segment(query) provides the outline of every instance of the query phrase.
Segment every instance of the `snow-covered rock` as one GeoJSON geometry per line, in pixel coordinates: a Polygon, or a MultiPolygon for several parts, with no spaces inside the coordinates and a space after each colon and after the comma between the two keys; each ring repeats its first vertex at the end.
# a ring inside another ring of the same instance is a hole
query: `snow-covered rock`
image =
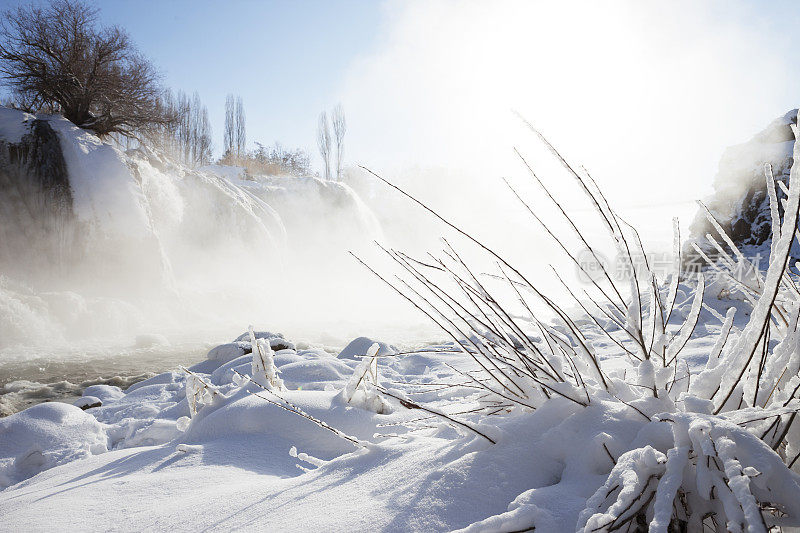
{"type": "Polygon", "coordinates": [[[19,413],[0,419],[0,489],[4,488],[59,464],[65,463],[107,451],[107,437],[103,427],[94,417],[75,406],[56,402],[37,405],[19,413]]]}
{"type": "Polygon", "coordinates": [[[207,359],[221,363],[225,363],[235,359],[252,351],[250,342],[242,341],[235,341],[233,342],[216,346],[209,351],[207,355],[207,359]]]}
{"type": "Polygon", "coordinates": [[[399,351],[393,346],[367,337],[358,337],[350,342],[338,355],[338,359],[344,359],[361,360],[362,356],[366,355],[371,346],[377,343],[379,348],[376,354],[378,356],[395,354],[399,351]]]}
{"type": "Polygon", "coordinates": [[[101,384],[91,385],[85,388],[83,392],[84,397],[88,396],[93,397],[104,403],[117,400],[124,396],[124,393],[120,387],[116,386],[101,384]]]}
{"type": "MultiPolygon", "coordinates": [[[[263,339],[268,340],[272,350],[277,351],[288,349],[295,350],[295,344],[285,339],[281,333],[274,333],[267,331],[254,331],[254,335],[256,339],[263,339]]],[[[245,347],[243,353],[249,353],[252,349],[248,349],[250,339],[249,332],[245,332],[239,336],[234,341],[234,343],[248,343],[248,347],[245,347]]]]}
{"type": "Polygon", "coordinates": [[[98,398],[94,396],[88,395],[84,395],[73,403],[73,405],[80,408],[84,410],[96,407],[100,407],[102,405],[102,401],[98,398]]]}
{"type": "MultiPolygon", "coordinates": [[[[798,110],[795,109],[778,118],[747,142],[727,148],[721,157],[717,174],[713,181],[714,195],[703,201],[737,246],[751,250],[749,254],[760,253],[768,255],[770,249],[760,246],[771,241],[771,218],[765,178],[765,166],[770,165],[775,179],[787,184],[792,163],[792,155],[795,138],[790,125],[796,121],[798,110]]],[[[721,240],[701,208],[690,227],[690,242],[695,242],[712,257],[717,256],[711,245],[706,242],[705,235],[710,232],[717,240],[721,240]]],[[[687,241],[685,250],[690,258],[696,256],[687,241]]]]}

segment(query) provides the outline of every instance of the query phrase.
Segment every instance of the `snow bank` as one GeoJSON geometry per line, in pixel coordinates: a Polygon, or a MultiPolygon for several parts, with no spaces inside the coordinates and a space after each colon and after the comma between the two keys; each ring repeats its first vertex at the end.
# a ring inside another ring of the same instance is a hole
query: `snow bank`
{"type": "Polygon", "coordinates": [[[103,426],[92,416],[84,412],[78,407],[55,402],[37,405],[17,414],[0,419],[0,489],[5,488],[40,472],[58,465],[107,451],[107,437],[103,426]]]}
{"type": "MultiPolygon", "coordinates": [[[[109,529],[130,524],[130,516],[138,516],[136,526],[143,529],[252,528],[345,531],[368,529],[498,531],[525,529],[534,523],[538,531],[566,531],[583,522],[593,527],[612,521],[627,500],[607,508],[598,496],[613,480],[639,476],[626,493],[634,498],[651,471],[669,481],[675,468],[668,453],[675,443],[696,434],[704,415],[687,413],[683,419],[661,419],[659,413],[672,405],[669,399],[644,398],[625,404],[610,396],[598,396],[586,407],[557,396],[533,410],[515,410],[502,416],[488,414],[464,376],[477,368],[453,343],[431,346],[407,355],[380,358],[370,389],[389,409],[373,409],[368,401],[347,401],[345,394],[360,370],[371,371],[371,359],[355,356],[399,352],[396,348],[362,337],[356,339],[337,357],[320,348],[290,341],[274,331],[253,331],[253,337],[275,349],[271,356],[282,388],[259,387],[245,378],[253,372],[253,343],[248,332],[209,351],[207,359],[186,370],[164,373],[132,385],[126,392],[103,384],[86,388],[83,401],[103,403],[84,412],[74,406],[43,406],[8,417],[2,422],[15,428],[49,424],[50,409],[61,409],[89,425],[80,433],[68,432],[66,451],[47,466],[70,461],[48,470],[10,467],[7,484],[17,483],[0,493],[6,526],[109,529]],[[438,412],[486,432],[497,444],[464,427],[452,424],[438,412]],[[57,508],[55,523],[42,522],[57,508]]],[[[615,345],[595,325],[583,329],[611,377],[623,375],[615,345]]],[[[739,460],[771,476],[778,470],[778,455],[750,443],[739,460]]],[[[748,439],[736,420],[723,427],[713,421],[709,434],[717,441],[748,439]]],[[[700,365],[713,342],[704,337],[688,341],[685,359],[700,365]]],[[[11,465],[35,446],[0,448],[2,464],[11,465]]],[[[711,313],[700,314],[710,336],[721,330],[711,313]]],[[[682,298],[674,315],[685,317],[691,313],[692,298],[682,298]]],[[[686,397],[687,408],[707,412],[709,406],[686,397]]],[[[615,381],[619,394],[632,394],[622,380],[615,381]]],[[[789,480],[785,494],[800,489],[789,480]]]]}
{"type": "Polygon", "coordinates": [[[34,115],[16,110],[0,106],[0,137],[7,142],[12,143],[19,143],[22,137],[30,131],[30,122],[36,119],[34,115]]]}

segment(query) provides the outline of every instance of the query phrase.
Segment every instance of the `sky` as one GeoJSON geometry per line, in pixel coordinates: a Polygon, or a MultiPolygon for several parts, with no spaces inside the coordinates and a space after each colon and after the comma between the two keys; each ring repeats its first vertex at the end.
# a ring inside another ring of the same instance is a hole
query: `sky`
{"type": "Polygon", "coordinates": [[[373,47],[381,24],[381,5],[364,0],[335,2],[312,0],[299,2],[283,1],[171,1],[147,0],[137,1],[107,0],[97,3],[104,23],[121,25],[126,28],[140,48],[162,70],[164,85],[190,93],[197,91],[208,108],[214,131],[216,155],[221,154],[225,96],[230,93],[243,97],[247,119],[248,146],[253,147],[255,141],[268,145],[277,141],[286,146],[300,146],[313,154],[315,150],[315,131],[319,112],[337,105],[336,90],[348,65],[356,55],[373,47]]]}
{"type": "MultiPolygon", "coordinates": [[[[376,1],[141,1],[97,0],[103,24],[121,24],[161,71],[165,85],[188,92],[197,91],[210,111],[217,155],[221,151],[224,101],[228,92],[242,96],[246,110],[248,141],[302,148],[316,157],[316,123],[320,112],[342,103],[348,120],[346,159],[349,164],[364,164],[395,176],[426,167],[464,173],[464,184],[520,172],[513,147],[519,147],[537,161],[545,159],[534,137],[522,125],[517,113],[531,121],[572,159],[586,165],[619,203],[640,206],[653,202],[683,202],[709,194],[718,159],[726,146],[743,142],[778,116],[798,105],[800,35],[791,30],[800,22],[800,6],[790,1],[750,2],[727,0],[654,2],[640,1],[376,1]]],[[[10,7],[23,1],[3,0],[10,7]]]]}

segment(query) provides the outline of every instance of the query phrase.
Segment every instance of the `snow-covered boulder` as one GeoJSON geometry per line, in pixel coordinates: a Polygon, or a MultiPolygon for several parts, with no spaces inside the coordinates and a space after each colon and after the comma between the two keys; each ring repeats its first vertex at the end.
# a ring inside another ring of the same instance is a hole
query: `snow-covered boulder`
{"type": "Polygon", "coordinates": [[[84,395],[73,403],[74,406],[78,407],[83,410],[102,406],[102,402],[99,398],[89,395],[84,395]]]}
{"type": "MultiPolygon", "coordinates": [[[[278,351],[286,349],[295,350],[295,345],[293,342],[286,340],[281,333],[274,333],[267,331],[256,331],[254,334],[256,339],[265,339],[269,341],[271,349],[274,351],[278,351]]],[[[234,343],[247,343],[249,348],[250,342],[249,332],[245,332],[235,339],[234,343]]],[[[250,353],[251,349],[246,349],[245,353],[250,353]]]]}
{"type": "Polygon", "coordinates": [[[225,363],[235,359],[252,351],[251,343],[248,341],[235,341],[233,342],[219,345],[211,349],[206,356],[207,359],[221,363],[225,363]]]}
{"type": "Polygon", "coordinates": [[[81,408],[63,403],[53,402],[38,405],[0,420],[0,490],[57,465],[107,451],[107,436],[102,425],[92,416],[84,412],[81,408]]]}
{"type": "Polygon", "coordinates": [[[398,351],[394,346],[366,337],[358,337],[352,341],[338,354],[338,358],[343,359],[347,359],[360,360],[367,352],[371,346],[375,343],[379,344],[379,349],[376,355],[380,356],[398,353],[398,351]]]}
{"type": "Polygon", "coordinates": [[[115,401],[123,397],[125,394],[120,387],[103,384],[98,384],[96,385],[91,385],[85,388],[83,392],[84,397],[88,396],[96,398],[104,404],[115,401]]]}

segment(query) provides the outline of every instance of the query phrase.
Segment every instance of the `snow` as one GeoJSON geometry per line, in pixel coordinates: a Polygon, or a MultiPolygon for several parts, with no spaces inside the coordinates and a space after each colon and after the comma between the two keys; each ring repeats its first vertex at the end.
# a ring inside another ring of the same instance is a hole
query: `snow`
{"type": "MultiPolygon", "coordinates": [[[[531,412],[493,418],[489,429],[485,415],[452,415],[490,431],[497,445],[431,414],[408,408],[387,397],[379,398],[388,408],[379,410],[366,396],[377,397],[374,382],[443,413],[454,413],[476,407],[473,390],[465,387],[441,388],[439,383],[458,381],[459,374],[475,365],[454,352],[453,344],[433,345],[408,355],[384,357],[398,350],[369,338],[356,338],[338,357],[267,331],[253,331],[256,342],[289,345],[271,354],[285,388],[272,394],[236,376],[252,373],[252,342],[234,341],[209,350],[208,359],[184,371],[166,372],[124,390],[104,385],[89,387],[84,394],[101,400],[103,405],[84,412],[73,406],[63,407],[94,423],[89,434],[93,440],[99,434],[108,452],[97,455],[78,438],[60,457],[79,460],[55,460],[34,471],[13,474],[15,485],[0,493],[5,528],[112,529],[134,524],[137,529],[249,529],[350,531],[362,529],[504,531],[527,527],[534,518],[540,531],[573,529],[590,496],[602,487],[613,464],[609,454],[622,465],[627,450],[640,450],[641,442],[671,442],[671,424],[653,421],[643,427],[641,413],[616,402],[599,401],[585,408],[559,397],[531,412]],[[359,446],[275,403],[296,408],[364,444],[359,446]],[[194,414],[189,401],[203,387],[215,392],[201,392],[194,414]],[[359,371],[368,375],[367,383],[352,384],[359,371]]],[[[596,330],[587,330],[603,364],[614,367],[613,345],[596,330]]],[[[5,423],[21,428],[17,419],[39,416],[31,409],[5,419],[5,423]]],[[[708,351],[709,341],[691,339],[687,350],[708,351]]],[[[686,297],[674,314],[686,316],[694,302],[686,297]]],[[[15,449],[9,460],[27,451],[15,449]]]]}
{"type": "Polygon", "coordinates": [[[33,114],[25,113],[16,110],[0,106],[0,137],[10,143],[18,143],[24,135],[28,133],[30,129],[31,122],[37,118],[33,114]]]}
{"type": "Polygon", "coordinates": [[[75,212],[79,218],[100,232],[119,238],[144,239],[153,237],[146,206],[145,196],[118,149],[101,141],[94,135],[79,128],[64,118],[54,116],[47,121],[65,142],[61,142],[62,150],[69,174],[75,212]]]}
{"type": "Polygon", "coordinates": [[[36,405],[20,413],[0,420],[0,488],[5,488],[40,472],[58,465],[107,451],[107,438],[103,427],[97,420],[77,407],[55,402],[36,405]]]}
{"type": "Polygon", "coordinates": [[[385,343],[365,337],[358,337],[350,342],[337,356],[341,359],[349,359],[360,360],[374,344],[378,344],[378,348],[376,355],[381,356],[394,354],[398,352],[396,348],[385,343]]]}
{"type": "MultiPolygon", "coordinates": [[[[724,299],[732,293],[725,279],[691,279],[660,286],[651,271],[602,321],[572,316],[552,304],[559,318],[548,325],[506,313],[476,276],[459,278],[444,260],[440,263],[485,321],[451,298],[440,298],[447,310],[427,301],[450,326],[452,342],[399,347],[361,335],[338,352],[255,327],[208,351],[204,360],[141,380],[124,389],[104,382],[88,385],[77,402],[40,404],[0,420],[0,509],[3,527],[12,530],[267,530],[516,531],[608,531],[627,524],[668,532],[677,513],[693,532],[713,515],[729,530],[763,531],[775,524],[800,525],[800,477],[785,464],[797,446],[798,428],[772,442],[769,430],[794,418],[800,403],[795,399],[800,332],[786,320],[764,347],[764,364],[752,369],[765,326],[778,309],[796,320],[800,310],[784,268],[795,233],[800,194],[800,166],[794,167],[783,225],[764,281],[746,301],[724,299]],[[667,317],[661,301],[676,302],[667,317]],[[784,381],[781,366],[792,371],[784,381]],[[767,503],[778,511],[761,511],[767,503]]],[[[98,239],[144,240],[160,260],[161,287],[177,294],[183,265],[195,257],[181,235],[205,236],[222,221],[227,229],[214,237],[243,240],[239,253],[218,258],[256,275],[282,261],[285,241],[310,222],[301,205],[323,215],[337,202],[363,206],[347,187],[308,178],[285,182],[264,176],[252,181],[232,168],[176,169],[146,154],[125,154],[54,118],[53,125],[69,143],[65,150],[80,216],[98,239]]],[[[135,350],[155,350],[170,346],[163,334],[148,332],[133,336],[135,350]]],[[[628,246],[624,229],[608,205],[598,205],[620,250],[628,246]]],[[[348,220],[350,230],[378,234],[367,209],[357,208],[348,220]]],[[[281,312],[286,300],[266,291],[261,298],[281,312]]],[[[291,267],[318,252],[312,247],[292,257],[291,267]]],[[[85,301],[72,295],[61,299],[63,309],[85,301]]],[[[28,295],[37,306],[50,307],[37,293],[28,295]]],[[[742,267],[724,257],[720,269],[742,267]]],[[[22,390],[34,383],[14,382],[5,386],[22,390]]],[[[12,318],[18,307],[7,303],[12,318]]]]}

